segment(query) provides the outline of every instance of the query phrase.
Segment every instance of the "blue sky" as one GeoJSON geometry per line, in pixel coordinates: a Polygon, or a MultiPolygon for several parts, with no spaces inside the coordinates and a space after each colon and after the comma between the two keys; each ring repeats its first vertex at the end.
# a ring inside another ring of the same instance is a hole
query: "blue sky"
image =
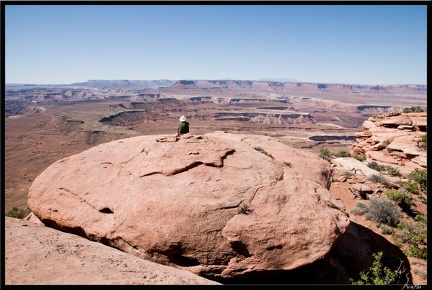
{"type": "Polygon", "coordinates": [[[146,5],[111,5],[94,3],[94,5],[5,5],[5,83],[64,84],[99,79],[113,80],[210,79],[258,80],[263,78],[292,79],[304,82],[362,84],[426,84],[427,74],[427,5],[341,5],[294,5],[290,4],[274,5],[146,5]]]}

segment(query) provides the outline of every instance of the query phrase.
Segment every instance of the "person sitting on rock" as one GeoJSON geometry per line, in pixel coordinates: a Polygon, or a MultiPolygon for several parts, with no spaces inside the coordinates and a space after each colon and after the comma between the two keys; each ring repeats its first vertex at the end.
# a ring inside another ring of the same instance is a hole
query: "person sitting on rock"
{"type": "Polygon", "coordinates": [[[190,123],[186,122],[186,118],[185,116],[181,116],[177,125],[178,126],[177,135],[178,136],[182,135],[183,134],[189,133],[189,124],[190,123]]]}

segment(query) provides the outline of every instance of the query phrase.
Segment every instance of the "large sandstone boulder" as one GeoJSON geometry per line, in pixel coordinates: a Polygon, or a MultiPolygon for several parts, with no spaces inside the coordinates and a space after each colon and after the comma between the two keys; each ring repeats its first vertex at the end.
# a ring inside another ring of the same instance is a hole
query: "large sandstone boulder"
{"type": "Polygon", "coordinates": [[[35,179],[29,191],[28,205],[31,210],[44,224],[98,241],[151,261],[187,269],[194,273],[213,279],[236,278],[263,272],[274,273],[278,271],[295,269],[319,261],[329,253],[335,242],[345,231],[349,224],[349,219],[341,204],[330,195],[331,165],[326,161],[310,153],[290,147],[271,137],[213,132],[201,136],[187,135],[178,140],[164,136],[141,136],[109,142],[55,162],[35,179]]]}
{"type": "Polygon", "coordinates": [[[220,283],[203,278],[187,271],[150,262],[99,243],[94,242],[79,236],[66,233],[35,223],[38,219],[27,220],[5,217],[5,285],[215,285],[220,283]]]}

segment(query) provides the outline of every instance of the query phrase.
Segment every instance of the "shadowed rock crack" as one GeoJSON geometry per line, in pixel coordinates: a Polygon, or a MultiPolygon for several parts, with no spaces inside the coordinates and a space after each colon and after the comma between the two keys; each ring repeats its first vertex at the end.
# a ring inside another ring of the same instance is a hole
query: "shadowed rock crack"
{"type": "Polygon", "coordinates": [[[102,213],[112,214],[113,212],[110,208],[106,207],[107,208],[104,208],[100,210],[98,211],[102,213]]]}
{"type": "Polygon", "coordinates": [[[229,205],[217,208],[216,210],[220,210],[233,209],[238,208],[239,210],[238,214],[239,213],[247,214],[251,212],[252,211],[250,202],[243,200],[242,201],[235,205],[229,205]]]}
{"type": "MultiPolygon", "coordinates": [[[[175,175],[189,170],[199,166],[203,164],[203,162],[199,161],[195,162],[194,162],[189,165],[185,167],[174,170],[173,170],[171,175],[175,175]]],[[[206,165],[208,165],[207,163],[206,165]]]]}
{"type": "Polygon", "coordinates": [[[80,201],[85,203],[92,208],[102,213],[113,213],[113,212],[109,207],[105,207],[101,209],[99,209],[95,207],[91,204],[89,203],[84,199],[78,196],[77,194],[70,190],[64,187],[60,187],[59,190],[62,190],[62,193],[66,193],[72,196],[80,201]]]}
{"type": "Polygon", "coordinates": [[[196,266],[201,264],[198,260],[192,257],[188,257],[184,255],[184,251],[181,244],[171,244],[168,248],[162,249],[156,249],[148,250],[147,252],[152,256],[162,256],[166,257],[169,261],[169,263],[171,263],[175,264],[179,266],[186,267],[196,266]]]}
{"type": "Polygon", "coordinates": [[[139,178],[153,175],[158,174],[162,174],[168,176],[175,175],[180,173],[185,172],[199,166],[204,164],[204,165],[212,167],[223,167],[224,163],[224,161],[229,155],[233,155],[235,151],[234,149],[228,151],[220,158],[220,162],[209,162],[195,161],[188,165],[184,167],[175,169],[171,171],[168,173],[161,171],[155,171],[144,174],[139,176],[139,178]]]}

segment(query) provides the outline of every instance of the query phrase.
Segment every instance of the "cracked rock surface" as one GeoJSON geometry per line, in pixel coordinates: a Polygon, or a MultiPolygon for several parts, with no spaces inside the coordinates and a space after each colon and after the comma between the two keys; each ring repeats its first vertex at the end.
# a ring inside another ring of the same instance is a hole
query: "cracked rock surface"
{"type": "Polygon", "coordinates": [[[35,179],[29,191],[28,204],[31,211],[46,225],[115,247],[125,252],[150,261],[181,268],[211,279],[238,277],[256,272],[290,270],[318,261],[328,254],[336,239],[345,232],[349,224],[349,219],[342,205],[329,194],[331,165],[326,161],[310,153],[290,147],[271,137],[254,135],[230,134],[219,131],[202,135],[187,134],[178,139],[160,135],[140,136],[104,143],[78,154],[60,160],[52,164],[35,179]]]}

